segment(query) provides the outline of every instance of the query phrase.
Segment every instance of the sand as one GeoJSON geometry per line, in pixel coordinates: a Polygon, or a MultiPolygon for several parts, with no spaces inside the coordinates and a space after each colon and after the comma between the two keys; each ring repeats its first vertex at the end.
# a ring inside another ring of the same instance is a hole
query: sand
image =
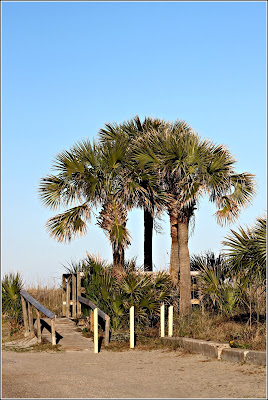
{"type": "Polygon", "coordinates": [[[2,351],[2,398],[150,398],[266,398],[266,368],[261,366],[238,364],[210,359],[204,356],[195,354],[188,354],[180,350],[172,351],[163,350],[145,351],[135,349],[130,351],[116,352],[103,350],[98,354],[94,354],[92,350],[84,351],[54,352],[24,352],[2,351]]]}

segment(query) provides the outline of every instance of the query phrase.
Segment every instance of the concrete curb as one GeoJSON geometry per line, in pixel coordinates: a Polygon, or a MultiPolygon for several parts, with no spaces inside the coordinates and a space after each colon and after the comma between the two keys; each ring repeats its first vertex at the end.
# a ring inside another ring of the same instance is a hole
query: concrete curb
{"type": "Polygon", "coordinates": [[[219,360],[242,363],[243,362],[249,363],[257,365],[266,365],[266,351],[258,351],[234,348],[230,348],[230,345],[227,343],[221,343],[195,339],[183,337],[165,337],[161,339],[163,343],[177,344],[181,347],[194,353],[200,353],[208,357],[214,358],[219,360]]]}

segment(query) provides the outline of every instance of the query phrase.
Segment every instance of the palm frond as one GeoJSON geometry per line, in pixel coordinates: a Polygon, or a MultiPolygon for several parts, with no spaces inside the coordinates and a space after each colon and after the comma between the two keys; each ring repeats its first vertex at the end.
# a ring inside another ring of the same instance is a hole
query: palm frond
{"type": "Polygon", "coordinates": [[[55,210],[62,206],[68,206],[78,201],[81,201],[81,195],[78,187],[73,183],[72,179],[68,179],[64,178],[60,175],[57,176],[53,175],[48,175],[41,179],[39,187],[39,197],[43,204],[45,206],[55,210]]]}
{"type": "Polygon", "coordinates": [[[237,231],[231,230],[231,234],[227,235],[224,241],[222,242],[225,247],[224,252],[230,264],[234,270],[238,271],[241,269],[250,274],[259,269],[263,275],[265,275],[266,263],[266,217],[257,219],[255,225],[251,229],[247,227],[246,229],[240,226],[237,231]]]}
{"type": "Polygon", "coordinates": [[[79,206],[75,207],[68,210],[49,219],[46,224],[46,227],[51,237],[52,237],[59,242],[70,242],[74,238],[85,234],[87,229],[87,225],[83,219],[90,220],[91,214],[91,210],[89,206],[85,203],[79,206]]]}

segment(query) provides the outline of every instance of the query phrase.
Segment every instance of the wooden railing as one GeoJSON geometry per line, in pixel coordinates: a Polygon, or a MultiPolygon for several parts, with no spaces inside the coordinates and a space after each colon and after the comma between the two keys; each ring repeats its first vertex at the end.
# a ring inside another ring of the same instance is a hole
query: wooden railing
{"type": "MultiPolygon", "coordinates": [[[[105,346],[107,346],[109,345],[110,337],[110,317],[102,311],[99,308],[98,310],[98,315],[105,323],[105,346]]],[[[94,309],[98,308],[94,303],[84,297],[80,296],[78,296],[78,302],[88,307],[92,310],[91,313],[91,329],[93,332],[93,320],[94,322],[93,311],[94,309]]]]}
{"type": "Polygon", "coordinates": [[[81,286],[81,279],[85,275],[81,272],[76,273],[67,273],[62,275],[62,316],[66,316],[68,318],[79,318],[81,315],[81,304],[77,301],[78,296],[81,296],[83,288],[81,286]]]}
{"type": "Polygon", "coordinates": [[[40,312],[42,313],[51,320],[51,333],[52,345],[56,345],[56,341],[55,324],[56,315],[49,310],[41,304],[35,299],[25,290],[21,290],[20,292],[22,305],[23,315],[25,330],[25,337],[30,336],[34,337],[35,335],[34,330],[33,311],[32,307],[34,307],[36,312],[37,318],[37,335],[38,343],[41,343],[42,340],[41,335],[41,329],[40,312]]]}

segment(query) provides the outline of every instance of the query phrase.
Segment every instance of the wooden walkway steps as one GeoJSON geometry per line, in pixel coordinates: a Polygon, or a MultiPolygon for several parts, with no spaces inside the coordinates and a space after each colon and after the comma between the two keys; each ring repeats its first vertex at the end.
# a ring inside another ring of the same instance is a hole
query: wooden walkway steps
{"type": "MultiPolygon", "coordinates": [[[[55,324],[56,336],[56,343],[60,345],[62,350],[67,351],[84,351],[89,350],[93,351],[94,347],[93,339],[87,338],[83,336],[79,329],[73,321],[67,318],[56,318],[55,324]]],[[[51,336],[49,322],[50,321],[46,318],[41,319],[41,323],[42,337],[51,343],[51,336]]]]}

